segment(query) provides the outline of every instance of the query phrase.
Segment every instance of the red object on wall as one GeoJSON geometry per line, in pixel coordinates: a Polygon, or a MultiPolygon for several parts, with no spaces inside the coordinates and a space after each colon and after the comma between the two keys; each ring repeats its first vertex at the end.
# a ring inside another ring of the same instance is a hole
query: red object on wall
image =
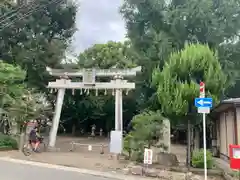
{"type": "Polygon", "coordinates": [[[229,145],[229,149],[230,165],[231,169],[236,169],[240,170],[240,145],[229,145]]]}

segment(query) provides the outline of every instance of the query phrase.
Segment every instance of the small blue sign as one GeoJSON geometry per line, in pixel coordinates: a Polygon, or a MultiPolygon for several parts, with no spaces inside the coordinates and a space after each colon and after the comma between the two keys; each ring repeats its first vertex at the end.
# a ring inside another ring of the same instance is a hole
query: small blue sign
{"type": "Polygon", "coordinates": [[[212,106],[212,98],[195,98],[195,106],[198,108],[204,107],[209,108],[213,107],[212,106]]]}

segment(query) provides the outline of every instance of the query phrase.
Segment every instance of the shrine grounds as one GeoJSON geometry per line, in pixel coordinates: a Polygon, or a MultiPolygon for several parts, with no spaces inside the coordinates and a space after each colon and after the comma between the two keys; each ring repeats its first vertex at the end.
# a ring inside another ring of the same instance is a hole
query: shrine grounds
{"type": "MultiPolygon", "coordinates": [[[[90,137],[85,137],[77,138],[75,137],[59,136],[56,143],[57,151],[39,153],[37,154],[33,154],[30,156],[24,156],[21,152],[17,151],[12,151],[0,152],[0,157],[5,157],[22,160],[26,160],[35,162],[39,162],[77,168],[109,173],[118,174],[138,175],[141,176],[147,175],[153,177],[159,177],[159,179],[185,180],[187,176],[191,177],[190,179],[200,180],[203,179],[203,175],[200,172],[200,175],[183,171],[177,172],[164,167],[158,167],[148,168],[144,175],[143,171],[143,167],[127,160],[122,156],[117,160],[114,155],[110,154],[108,144],[109,144],[109,140],[105,138],[98,137],[94,138],[90,137]],[[81,143],[81,145],[76,145],[74,151],[70,151],[72,148],[72,142],[81,143]],[[89,145],[93,146],[89,152],[89,145]]],[[[171,147],[172,153],[176,154],[182,168],[185,164],[185,155],[186,147],[181,145],[172,145],[171,147]]],[[[221,180],[222,179],[218,176],[219,172],[218,171],[209,176],[209,179],[221,180]]]]}

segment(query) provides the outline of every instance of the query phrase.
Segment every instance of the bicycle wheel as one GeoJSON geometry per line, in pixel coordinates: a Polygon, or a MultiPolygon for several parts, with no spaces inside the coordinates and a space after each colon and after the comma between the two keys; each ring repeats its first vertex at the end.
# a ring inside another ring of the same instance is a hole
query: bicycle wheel
{"type": "Polygon", "coordinates": [[[23,147],[22,151],[25,156],[30,156],[31,154],[31,150],[27,147],[23,147]]]}

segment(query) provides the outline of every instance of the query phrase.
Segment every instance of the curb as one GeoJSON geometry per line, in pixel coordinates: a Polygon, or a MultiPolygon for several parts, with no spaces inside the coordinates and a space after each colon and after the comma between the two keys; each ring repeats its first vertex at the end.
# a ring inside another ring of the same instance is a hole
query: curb
{"type": "Polygon", "coordinates": [[[77,172],[83,174],[84,174],[101,177],[110,178],[118,180],[137,180],[135,179],[142,180],[146,179],[146,177],[141,177],[137,176],[134,177],[130,175],[123,175],[119,173],[115,172],[109,173],[111,172],[105,172],[90,170],[86,169],[82,169],[71,167],[64,166],[51,164],[48,163],[36,162],[24,160],[14,159],[10,157],[0,157],[0,161],[4,161],[13,163],[29,165],[36,166],[40,167],[53,169],[67,171],[73,172],[77,172]]]}
{"type": "Polygon", "coordinates": [[[13,148],[8,146],[4,146],[0,147],[0,152],[4,151],[17,150],[13,148]]]}

